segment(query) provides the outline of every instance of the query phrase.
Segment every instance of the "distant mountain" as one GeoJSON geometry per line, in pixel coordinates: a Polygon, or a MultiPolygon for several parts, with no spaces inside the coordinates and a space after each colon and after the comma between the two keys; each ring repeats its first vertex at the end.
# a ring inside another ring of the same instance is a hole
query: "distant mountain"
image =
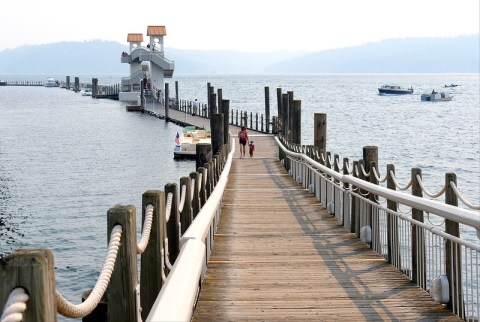
{"type": "Polygon", "coordinates": [[[266,67],[266,72],[271,73],[455,73],[480,73],[480,34],[450,38],[416,38],[387,40],[354,47],[344,48],[311,53],[266,67]]]}
{"type": "MultiPolygon", "coordinates": [[[[451,38],[414,38],[389,40],[352,47],[311,53],[298,51],[280,51],[269,53],[252,53],[233,51],[184,50],[165,47],[165,54],[168,59],[175,61],[175,74],[249,74],[272,73],[406,73],[479,72],[479,51],[480,35],[476,35],[451,38]]],[[[27,45],[12,49],[8,49],[0,52],[0,75],[129,75],[129,66],[120,62],[121,53],[129,50],[127,46],[117,42],[95,40],[82,42],[62,42],[44,45],[27,45]]]]}

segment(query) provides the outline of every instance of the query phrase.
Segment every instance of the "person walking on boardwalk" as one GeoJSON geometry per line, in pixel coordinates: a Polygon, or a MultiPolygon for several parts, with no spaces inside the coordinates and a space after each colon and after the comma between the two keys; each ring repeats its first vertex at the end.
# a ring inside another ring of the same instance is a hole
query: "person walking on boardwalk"
{"type": "Polygon", "coordinates": [[[248,136],[245,125],[244,127],[243,125],[238,133],[239,142],[240,146],[240,158],[246,157],[245,156],[245,151],[246,145],[248,141],[248,136]]]}
{"type": "Polygon", "coordinates": [[[197,109],[198,111],[199,104],[197,99],[195,99],[194,103],[193,101],[192,116],[195,116],[197,113],[197,109]]]}
{"type": "Polygon", "coordinates": [[[254,141],[252,140],[250,140],[249,143],[249,153],[250,157],[253,157],[253,153],[255,149],[254,141]]]}

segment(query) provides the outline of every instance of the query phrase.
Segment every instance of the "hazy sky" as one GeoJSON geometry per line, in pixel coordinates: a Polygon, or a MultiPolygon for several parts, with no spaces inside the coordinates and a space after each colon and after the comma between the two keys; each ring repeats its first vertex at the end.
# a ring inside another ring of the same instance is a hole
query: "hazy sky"
{"type": "Polygon", "coordinates": [[[278,50],[296,50],[315,51],[361,44],[385,39],[424,36],[446,37],[480,33],[480,11],[479,0],[327,0],[155,0],[122,1],[102,0],[65,1],[53,0],[3,0],[0,9],[0,51],[26,44],[43,44],[63,41],[106,40],[116,41],[126,44],[127,33],[143,33],[146,40],[147,25],[165,25],[167,30],[166,47],[185,49],[226,50],[236,50],[252,52],[268,52],[278,50]]]}

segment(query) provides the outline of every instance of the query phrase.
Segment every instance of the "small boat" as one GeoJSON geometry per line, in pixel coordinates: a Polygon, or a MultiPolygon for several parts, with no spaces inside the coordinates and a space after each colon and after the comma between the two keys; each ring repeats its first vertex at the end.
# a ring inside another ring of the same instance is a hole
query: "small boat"
{"type": "Polygon", "coordinates": [[[395,85],[384,85],[379,88],[378,89],[379,93],[382,94],[397,94],[395,95],[404,94],[413,94],[413,88],[407,88],[395,85]]]}
{"type": "Polygon", "coordinates": [[[85,89],[81,91],[81,95],[84,96],[92,96],[92,90],[90,89],[85,89]]]}
{"type": "Polygon", "coordinates": [[[421,95],[421,101],[429,101],[433,102],[440,101],[451,101],[453,97],[449,93],[443,92],[437,92],[434,90],[433,89],[432,93],[426,93],[421,95]]]}
{"type": "Polygon", "coordinates": [[[1,80],[0,81],[0,86],[7,86],[7,81],[1,80]]]}
{"type": "Polygon", "coordinates": [[[57,85],[57,84],[54,78],[50,77],[48,79],[47,77],[45,84],[44,82],[44,87],[56,87],[57,85]]]}
{"type": "Polygon", "coordinates": [[[444,87],[446,88],[453,87],[457,87],[461,85],[457,84],[453,84],[453,83],[449,85],[445,85],[444,87]]]}
{"type": "Polygon", "coordinates": [[[188,126],[182,131],[181,135],[178,131],[175,139],[174,158],[196,158],[196,144],[200,143],[204,143],[211,144],[211,133],[205,130],[197,129],[193,126],[188,126]]]}

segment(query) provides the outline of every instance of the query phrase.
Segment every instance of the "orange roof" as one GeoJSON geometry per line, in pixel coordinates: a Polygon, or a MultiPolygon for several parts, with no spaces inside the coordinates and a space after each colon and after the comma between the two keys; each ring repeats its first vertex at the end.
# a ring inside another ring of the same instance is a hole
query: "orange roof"
{"type": "Polygon", "coordinates": [[[165,36],[166,34],[166,30],[165,26],[148,26],[147,29],[147,36],[165,36]]]}
{"type": "Polygon", "coordinates": [[[129,33],[127,37],[127,42],[143,42],[143,34],[133,33],[129,33]]]}

